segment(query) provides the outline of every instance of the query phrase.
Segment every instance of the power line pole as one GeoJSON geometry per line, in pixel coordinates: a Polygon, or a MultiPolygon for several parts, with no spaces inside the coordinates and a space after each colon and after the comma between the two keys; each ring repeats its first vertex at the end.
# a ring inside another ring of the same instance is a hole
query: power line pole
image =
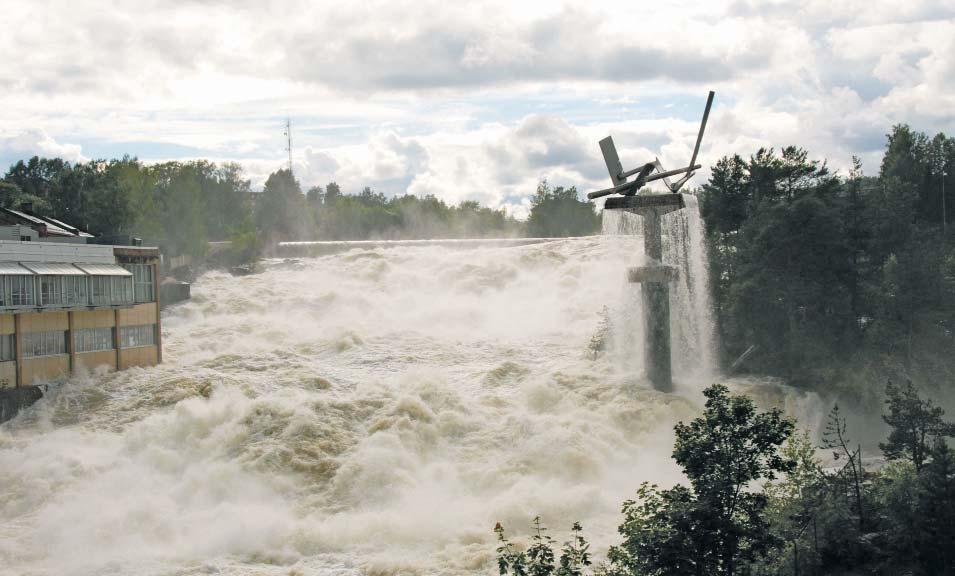
{"type": "Polygon", "coordinates": [[[288,116],[287,118],[285,130],[285,134],[287,138],[288,167],[291,176],[293,171],[292,152],[292,143],[291,128],[290,119],[288,116]]]}

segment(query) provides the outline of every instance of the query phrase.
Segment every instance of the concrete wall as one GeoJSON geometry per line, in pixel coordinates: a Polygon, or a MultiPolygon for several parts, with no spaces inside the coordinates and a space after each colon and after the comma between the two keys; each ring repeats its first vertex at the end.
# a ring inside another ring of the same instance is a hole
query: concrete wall
{"type": "Polygon", "coordinates": [[[14,315],[10,314],[0,315],[0,334],[13,334],[15,331],[15,324],[14,315]]]}
{"type": "Polygon", "coordinates": [[[14,262],[55,262],[116,263],[113,246],[95,245],[82,243],[38,242],[31,242],[7,241],[0,241],[0,260],[14,262]]]}
{"type": "Polygon", "coordinates": [[[94,311],[77,311],[73,313],[74,317],[73,320],[75,329],[94,328],[99,328],[114,327],[115,313],[113,310],[96,310],[94,311]]]}
{"type": "Polygon", "coordinates": [[[41,312],[37,313],[31,313],[21,314],[21,324],[20,328],[23,333],[32,332],[61,331],[65,331],[69,329],[69,325],[68,312],[41,312]]]}
{"type": "Polygon", "coordinates": [[[156,346],[145,346],[120,350],[120,370],[135,366],[152,366],[158,364],[158,350],[156,346]]]}
{"type": "Polygon", "coordinates": [[[119,322],[121,326],[128,326],[148,324],[154,324],[158,323],[157,304],[153,302],[135,305],[131,308],[119,310],[119,322]]]}
{"type": "Polygon", "coordinates": [[[22,381],[24,385],[31,384],[38,380],[49,380],[70,375],[70,359],[69,355],[58,355],[56,356],[47,356],[24,359],[22,369],[22,381]]]}
{"type": "Polygon", "coordinates": [[[75,356],[77,364],[89,369],[104,365],[108,366],[112,369],[116,370],[116,351],[112,349],[91,352],[79,353],[75,356]]]}

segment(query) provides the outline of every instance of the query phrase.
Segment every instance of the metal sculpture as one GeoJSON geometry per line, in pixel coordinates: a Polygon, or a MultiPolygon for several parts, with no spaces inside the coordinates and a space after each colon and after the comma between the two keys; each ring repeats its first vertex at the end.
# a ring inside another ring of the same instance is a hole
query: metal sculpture
{"type": "Polygon", "coordinates": [[[658,158],[632,170],[624,171],[611,136],[599,141],[613,187],[587,194],[589,199],[619,194],[605,201],[604,210],[618,209],[641,215],[643,222],[646,265],[628,270],[628,281],[642,284],[642,295],[644,304],[646,328],[645,363],[647,375],[654,387],[665,392],[672,391],[669,284],[678,278],[679,269],[662,264],[662,243],[661,218],[664,214],[685,208],[684,196],[678,192],[701,166],[695,163],[715,93],[710,90],[692,157],[687,167],[665,171],[658,158]],[[657,194],[639,194],[646,184],[657,180],[662,180],[671,193],[657,194]],[[681,174],[681,178],[671,184],[669,177],[681,174]]]}

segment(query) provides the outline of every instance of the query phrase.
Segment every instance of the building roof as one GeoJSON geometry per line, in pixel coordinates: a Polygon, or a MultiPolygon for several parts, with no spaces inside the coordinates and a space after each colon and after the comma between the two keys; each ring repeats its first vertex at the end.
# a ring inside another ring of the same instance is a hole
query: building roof
{"type": "Polygon", "coordinates": [[[73,237],[93,237],[92,235],[79,229],[52,218],[41,217],[24,211],[7,208],[0,208],[0,215],[5,215],[7,220],[12,220],[16,223],[28,225],[42,235],[50,236],[73,237]]]}
{"type": "Polygon", "coordinates": [[[95,236],[78,228],[69,225],[57,219],[49,217],[38,217],[70,232],[74,235],[87,238],[91,238],[95,237],[95,236]]]}
{"type": "Polygon", "coordinates": [[[18,262],[0,262],[0,276],[15,275],[33,275],[32,271],[23,267],[18,262]]]}
{"type": "Polygon", "coordinates": [[[132,273],[125,268],[114,264],[102,264],[80,263],[76,263],[75,266],[87,274],[95,276],[132,276],[132,273]]]}
{"type": "Polygon", "coordinates": [[[21,266],[30,270],[39,275],[85,275],[84,271],[69,263],[30,262],[20,262],[21,266]]]}

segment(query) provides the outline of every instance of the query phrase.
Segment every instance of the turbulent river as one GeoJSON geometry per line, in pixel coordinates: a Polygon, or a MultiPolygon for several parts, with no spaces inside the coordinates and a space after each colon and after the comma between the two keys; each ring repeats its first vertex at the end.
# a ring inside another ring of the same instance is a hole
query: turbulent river
{"type": "MultiPolygon", "coordinates": [[[[428,574],[495,573],[493,527],[498,520],[514,535],[527,534],[532,517],[539,514],[560,542],[574,520],[580,520],[599,554],[615,541],[620,505],[644,479],[669,484],[681,477],[670,457],[673,423],[697,414],[710,360],[678,328],[675,354],[691,355],[677,372],[677,394],[657,394],[640,379],[639,334],[620,328],[612,350],[595,358],[587,346],[598,328],[604,305],[618,324],[640,325],[627,319],[637,305],[624,271],[642,251],[632,238],[604,236],[528,245],[457,249],[440,246],[361,247],[325,257],[267,261],[261,273],[244,277],[208,272],[193,285],[193,300],[163,312],[164,364],[151,368],[77,376],[54,389],[43,401],[0,429],[0,575],[125,574],[195,575],[428,574]]],[[[780,392],[777,399],[798,411],[805,400],[780,392]]]]}

